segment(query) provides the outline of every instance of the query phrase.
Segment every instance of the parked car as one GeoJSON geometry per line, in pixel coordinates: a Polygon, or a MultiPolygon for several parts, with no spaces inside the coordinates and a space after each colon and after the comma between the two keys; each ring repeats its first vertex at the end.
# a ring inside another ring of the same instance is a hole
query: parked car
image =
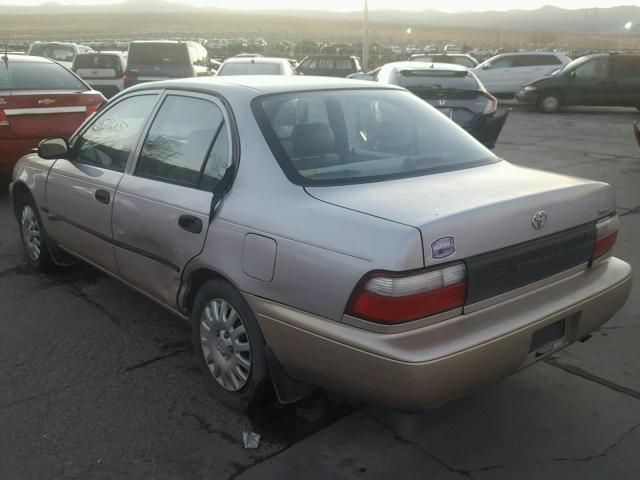
{"type": "Polygon", "coordinates": [[[366,400],[407,410],[419,410],[449,400],[548,356],[587,335],[608,320],[626,301],[632,284],[630,265],[610,255],[619,228],[613,189],[604,183],[519,167],[500,159],[426,103],[399,87],[342,79],[248,76],[237,79],[194,79],[137,86],[117,97],[81,128],[70,141],[49,138],[17,164],[9,189],[29,263],[41,271],[79,257],[144,293],[192,324],[194,349],[207,386],[223,403],[245,409],[262,401],[271,382],[283,402],[300,398],[302,382],[322,385],[366,400]]]}
{"type": "Polygon", "coordinates": [[[408,45],[405,49],[405,53],[408,55],[416,54],[420,52],[421,50],[419,46],[417,45],[408,45]]]}
{"type": "Polygon", "coordinates": [[[80,125],[106,101],[102,94],[92,89],[79,77],[54,61],[41,57],[18,55],[2,55],[0,62],[0,173],[10,173],[18,159],[31,149],[35,148],[42,139],[52,136],[70,137],[80,125]]]}
{"type": "Polygon", "coordinates": [[[102,51],[104,52],[84,53],[77,54],[74,59],[72,66],[72,70],[87,82],[91,87],[100,92],[107,98],[111,98],[124,89],[124,78],[127,61],[127,54],[123,52],[111,51],[102,51]]]}
{"type": "Polygon", "coordinates": [[[30,45],[26,55],[33,56],[38,56],[54,60],[66,67],[70,69],[76,54],[81,53],[94,52],[94,50],[90,47],[73,43],[63,42],[35,42],[30,45]]]}
{"type": "Polygon", "coordinates": [[[362,68],[358,58],[354,56],[325,55],[321,56],[312,56],[304,58],[297,67],[297,71],[303,75],[314,76],[341,77],[346,77],[351,74],[361,72],[362,68]]]}
{"type": "Polygon", "coordinates": [[[461,66],[450,64],[411,62],[398,62],[384,65],[376,76],[379,83],[396,85],[405,88],[440,111],[467,131],[488,148],[494,148],[508,116],[508,110],[498,111],[498,100],[488,92],[471,70],[461,66]]]}
{"type": "Polygon", "coordinates": [[[450,45],[445,45],[443,52],[446,54],[461,53],[461,49],[456,45],[454,44],[448,44],[450,45]]]}
{"type": "Polygon", "coordinates": [[[460,65],[469,68],[475,68],[478,64],[477,60],[469,55],[463,54],[414,54],[409,59],[410,61],[439,63],[460,65]]]}
{"type": "Polygon", "coordinates": [[[198,43],[190,41],[134,41],[129,44],[127,66],[124,79],[125,88],[141,83],[177,78],[183,78],[212,75],[212,67],[207,50],[198,43]]]}
{"type": "Polygon", "coordinates": [[[582,57],[568,64],[563,68],[552,75],[532,82],[522,88],[516,96],[519,102],[536,106],[541,110],[548,113],[558,112],[562,107],[571,105],[635,107],[640,109],[640,55],[612,54],[598,54],[582,57]]]}
{"type": "Polygon", "coordinates": [[[217,72],[217,76],[248,75],[278,75],[289,76],[297,74],[295,70],[288,59],[263,57],[258,58],[244,57],[235,57],[225,61],[217,72]]]}
{"type": "Polygon", "coordinates": [[[520,90],[522,86],[547,75],[569,63],[570,59],[565,54],[554,52],[530,52],[526,53],[509,53],[496,55],[475,68],[475,73],[491,93],[497,96],[507,97],[512,96],[520,90]]]}

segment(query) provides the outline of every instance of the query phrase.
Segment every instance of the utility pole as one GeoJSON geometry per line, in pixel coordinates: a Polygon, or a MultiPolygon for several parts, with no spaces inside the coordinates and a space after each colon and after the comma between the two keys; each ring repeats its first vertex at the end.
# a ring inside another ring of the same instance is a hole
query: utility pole
{"type": "Polygon", "coordinates": [[[363,49],[362,54],[363,70],[368,73],[369,69],[369,39],[368,16],[368,0],[364,0],[363,25],[363,36],[362,47],[363,49]]]}

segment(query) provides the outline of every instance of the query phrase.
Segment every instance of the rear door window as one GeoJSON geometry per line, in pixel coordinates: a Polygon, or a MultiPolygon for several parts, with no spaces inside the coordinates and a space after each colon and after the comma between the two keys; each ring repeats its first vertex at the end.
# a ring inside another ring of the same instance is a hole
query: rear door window
{"type": "Polygon", "coordinates": [[[514,57],[513,66],[516,67],[529,67],[542,66],[557,65],[561,65],[560,60],[556,56],[552,55],[518,55],[514,57]]]}
{"type": "Polygon", "coordinates": [[[157,100],[157,95],[140,95],[124,99],[103,113],[75,140],[72,155],[74,161],[99,167],[122,172],[125,167],[129,156],[157,100]]]}
{"type": "Polygon", "coordinates": [[[219,144],[216,150],[213,145],[221,134],[227,134],[224,126],[224,117],[221,110],[213,103],[204,99],[174,95],[168,95],[156,116],[144,142],[135,173],[136,175],[194,188],[204,188],[215,183],[221,166],[225,162],[220,153],[222,148],[219,144]],[[212,163],[203,182],[202,178],[206,160],[211,158],[212,163]]]}
{"type": "Polygon", "coordinates": [[[13,62],[8,64],[0,63],[0,89],[19,90],[54,90],[77,91],[86,91],[87,87],[84,83],[62,66],[49,62],[13,62]]]}
{"type": "Polygon", "coordinates": [[[186,44],[174,43],[133,43],[130,45],[128,61],[130,65],[189,65],[190,59],[186,44]]]}
{"type": "Polygon", "coordinates": [[[495,60],[491,63],[491,69],[508,68],[515,66],[513,63],[513,57],[502,57],[495,60]]]}

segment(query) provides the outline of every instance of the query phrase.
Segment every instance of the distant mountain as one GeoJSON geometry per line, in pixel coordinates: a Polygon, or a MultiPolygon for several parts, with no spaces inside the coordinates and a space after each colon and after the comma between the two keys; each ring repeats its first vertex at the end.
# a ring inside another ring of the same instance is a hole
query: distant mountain
{"type": "MultiPolygon", "coordinates": [[[[520,10],[448,13],[435,10],[427,10],[415,12],[388,9],[371,11],[369,17],[371,23],[395,23],[411,26],[432,25],[477,28],[537,31],[584,34],[621,34],[625,23],[631,21],[635,23],[630,34],[640,34],[640,6],[626,6],[569,10],[551,6],[547,6],[536,10],[520,10]]],[[[195,13],[233,12],[219,8],[199,8],[189,4],[164,0],[128,0],[118,4],[86,5],[61,5],[55,2],[49,2],[36,6],[8,5],[1,8],[3,14],[16,14],[127,13],[195,13]]],[[[262,9],[249,11],[243,10],[232,13],[292,17],[360,21],[362,12],[338,12],[307,10],[277,10],[262,9]]]]}

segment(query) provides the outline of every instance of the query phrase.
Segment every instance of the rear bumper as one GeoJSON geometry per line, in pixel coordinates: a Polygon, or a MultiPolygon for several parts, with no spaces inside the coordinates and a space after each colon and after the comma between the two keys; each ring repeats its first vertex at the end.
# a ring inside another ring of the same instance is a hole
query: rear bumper
{"type": "Polygon", "coordinates": [[[628,297],[632,282],[631,266],[619,259],[611,258],[598,265],[541,288],[491,307],[432,325],[401,333],[381,334],[362,330],[249,295],[245,296],[253,309],[269,346],[285,369],[294,377],[322,385],[364,400],[404,410],[417,411],[438,405],[505,376],[529,364],[533,356],[529,351],[533,333],[564,318],[567,327],[565,337],[554,345],[554,351],[584,337],[604,323],[623,305],[628,297]]]}
{"type": "Polygon", "coordinates": [[[489,148],[494,148],[498,138],[505,124],[508,117],[508,110],[499,110],[491,115],[483,117],[478,123],[468,128],[466,130],[479,141],[489,148]]]}

